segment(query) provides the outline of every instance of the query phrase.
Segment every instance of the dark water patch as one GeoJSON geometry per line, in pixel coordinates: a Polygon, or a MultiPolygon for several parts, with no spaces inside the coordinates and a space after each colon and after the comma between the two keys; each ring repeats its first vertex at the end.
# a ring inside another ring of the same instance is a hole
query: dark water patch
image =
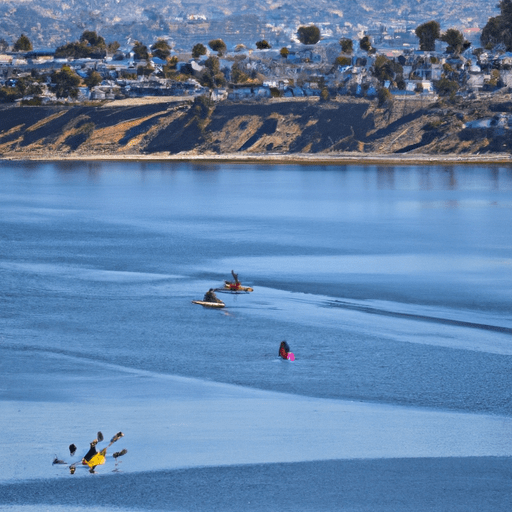
{"type": "Polygon", "coordinates": [[[512,328],[502,326],[486,324],[453,319],[430,316],[413,313],[394,312],[370,306],[361,305],[340,301],[330,301],[327,305],[327,307],[339,307],[339,308],[365,312],[365,313],[400,318],[404,318],[441,324],[458,326],[497,332],[508,334],[512,334],[512,328]]]}
{"type": "MultiPolygon", "coordinates": [[[[80,476],[76,474],[56,479],[29,481],[12,484],[0,484],[0,504],[13,507],[26,505],[103,507],[114,510],[118,507],[143,511],[160,510],[184,510],[192,512],[288,511],[293,512],[329,511],[402,512],[467,512],[472,510],[480,512],[510,512],[512,505],[510,486],[512,479],[512,459],[507,457],[469,457],[465,458],[430,458],[324,461],[228,466],[136,473],[101,474],[80,476]]],[[[48,467],[49,472],[56,468],[48,467]]]]}

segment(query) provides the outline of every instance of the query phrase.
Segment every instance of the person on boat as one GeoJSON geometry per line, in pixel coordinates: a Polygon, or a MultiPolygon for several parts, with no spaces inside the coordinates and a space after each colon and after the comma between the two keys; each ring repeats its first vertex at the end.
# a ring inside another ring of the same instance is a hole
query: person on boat
{"type": "Polygon", "coordinates": [[[286,360],[290,351],[290,348],[286,341],[282,341],[280,345],[279,352],[279,357],[280,357],[286,360]]]}
{"type": "Polygon", "coordinates": [[[220,303],[222,302],[216,295],[212,287],[206,293],[204,296],[203,301],[205,302],[216,303],[220,303]]]}
{"type": "Polygon", "coordinates": [[[241,286],[241,284],[239,280],[238,279],[238,274],[234,273],[233,269],[231,272],[234,279],[234,282],[225,281],[225,284],[232,290],[239,290],[241,286]]]}

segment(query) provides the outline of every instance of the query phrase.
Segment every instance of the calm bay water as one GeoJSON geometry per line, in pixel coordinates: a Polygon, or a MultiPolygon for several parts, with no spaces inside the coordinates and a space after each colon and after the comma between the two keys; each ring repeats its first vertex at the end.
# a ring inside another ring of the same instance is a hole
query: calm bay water
{"type": "MultiPolygon", "coordinates": [[[[61,354],[134,368],[320,397],[343,398],[435,408],[511,415],[510,390],[512,379],[512,169],[508,167],[432,167],[208,165],[154,163],[12,163],[0,163],[0,350],[10,355],[9,374],[39,364],[33,353],[61,354]],[[211,287],[220,287],[232,269],[255,291],[249,295],[221,295],[228,307],[219,312],[191,304],[211,287]],[[276,358],[280,340],[286,338],[297,358],[292,366],[276,358]]],[[[75,368],[56,365],[47,372],[72,372],[75,368]]],[[[49,399],[33,389],[31,399],[49,399]]]]}

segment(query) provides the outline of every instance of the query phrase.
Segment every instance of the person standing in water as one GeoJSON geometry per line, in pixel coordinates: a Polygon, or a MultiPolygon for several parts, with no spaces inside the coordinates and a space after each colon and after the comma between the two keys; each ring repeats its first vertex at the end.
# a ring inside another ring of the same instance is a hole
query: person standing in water
{"type": "Polygon", "coordinates": [[[282,341],[280,345],[279,352],[279,357],[286,360],[290,351],[290,348],[286,341],[282,341]]]}

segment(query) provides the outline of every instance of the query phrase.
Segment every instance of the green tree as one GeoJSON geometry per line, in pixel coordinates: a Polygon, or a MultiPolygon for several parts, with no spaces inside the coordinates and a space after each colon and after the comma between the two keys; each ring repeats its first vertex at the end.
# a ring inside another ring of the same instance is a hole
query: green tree
{"type": "Polygon", "coordinates": [[[214,56],[210,56],[205,62],[205,70],[201,78],[202,84],[208,87],[213,88],[218,86],[222,86],[226,84],[226,79],[224,75],[220,69],[220,62],[218,57],[214,56]]]}
{"type": "Polygon", "coordinates": [[[112,55],[116,53],[119,49],[120,47],[120,43],[116,41],[112,42],[107,44],[107,50],[108,54],[112,55]]]}
{"type": "Polygon", "coordinates": [[[32,44],[28,37],[23,34],[21,34],[21,35],[18,39],[13,46],[13,51],[18,52],[22,52],[31,51],[33,48],[32,44]]]}
{"type": "Polygon", "coordinates": [[[107,47],[104,38],[100,36],[94,31],[84,31],[81,37],[79,42],[87,48],[86,53],[88,57],[95,58],[104,58],[106,55],[107,47]]]}
{"type": "Polygon", "coordinates": [[[210,41],[209,40],[208,46],[220,56],[221,56],[225,53],[227,48],[226,45],[222,39],[215,39],[210,41]]]}
{"type": "Polygon", "coordinates": [[[390,89],[384,88],[386,87],[381,87],[378,91],[377,95],[378,99],[378,105],[381,106],[388,107],[392,106],[393,102],[393,96],[389,90],[390,89]]]}
{"type": "Polygon", "coordinates": [[[497,88],[500,84],[500,74],[499,70],[495,69],[493,69],[490,74],[490,78],[484,82],[487,89],[492,89],[497,88]]]}
{"type": "Polygon", "coordinates": [[[330,94],[327,87],[323,87],[321,90],[320,95],[320,101],[325,102],[329,101],[330,97],[330,94]]]}
{"type": "Polygon", "coordinates": [[[76,59],[81,58],[103,58],[106,56],[107,48],[105,40],[94,31],[84,31],[79,41],[68,43],[57,48],[55,55],[58,58],[72,58],[76,59]]]}
{"type": "Polygon", "coordinates": [[[448,43],[447,52],[455,55],[459,55],[462,50],[469,48],[470,44],[467,40],[466,42],[462,33],[456,29],[450,28],[438,39],[448,43]]]}
{"type": "Polygon", "coordinates": [[[7,50],[9,46],[7,42],[4,38],[0,38],[0,51],[4,52],[5,51],[7,50]]]}
{"type": "Polygon", "coordinates": [[[205,62],[205,67],[213,73],[215,74],[219,72],[220,70],[220,62],[218,57],[214,56],[210,56],[205,62]]]}
{"type": "Polygon", "coordinates": [[[197,118],[204,120],[208,118],[210,111],[210,100],[206,96],[202,95],[200,96],[196,96],[191,109],[194,113],[197,118]]]}
{"type": "Polygon", "coordinates": [[[289,53],[289,49],[285,47],[283,47],[282,49],[281,47],[280,53],[281,57],[285,58],[286,59],[288,57],[289,53]]]}
{"type": "Polygon", "coordinates": [[[299,40],[302,44],[311,45],[315,44],[319,41],[321,36],[320,29],[314,25],[304,26],[299,27],[297,32],[297,36],[299,40]]]}
{"type": "Polygon", "coordinates": [[[171,78],[178,79],[178,75],[177,68],[178,58],[175,56],[173,56],[168,59],[166,64],[163,67],[163,73],[165,78],[171,78]]]}
{"type": "Polygon", "coordinates": [[[364,36],[360,41],[359,43],[360,49],[369,53],[372,52],[373,48],[371,44],[371,38],[368,36],[364,36]]]}
{"type": "Polygon", "coordinates": [[[55,58],[80,58],[88,56],[88,53],[86,53],[86,46],[76,42],[72,43],[68,43],[57,48],[55,54],[55,58]]]}
{"type": "Polygon", "coordinates": [[[170,54],[171,48],[167,42],[167,41],[160,39],[151,46],[151,51],[154,56],[162,60],[162,61],[166,61],[170,54]]]}
{"type": "Polygon", "coordinates": [[[269,49],[273,47],[265,40],[262,40],[255,43],[256,44],[256,48],[260,50],[265,49],[269,49]]]}
{"type": "Polygon", "coordinates": [[[151,75],[155,70],[154,68],[149,61],[146,61],[146,64],[137,66],[137,75],[139,76],[143,76],[147,77],[151,75]]]}
{"type": "Polygon", "coordinates": [[[481,37],[481,41],[484,47],[491,48],[499,44],[504,44],[507,51],[512,51],[512,0],[501,0],[498,5],[501,11],[501,14],[495,17],[491,17],[482,31],[481,37]]]}
{"type": "Polygon", "coordinates": [[[485,48],[490,49],[497,45],[501,42],[502,32],[502,25],[500,17],[491,17],[485,26],[482,30],[481,41],[485,48]]]}
{"type": "Polygon", "coordinates": [[[92,71],[84,80],[84,83],[91,89],[96,86],[100,84],[103,80],[101,75],[96,71],[92,71]]]}
{"type": "Polygon", "coordinates": [[[451,96],[453,97],[458,90],[459,86],[457,82],[450,80],[446,78],[442,78],[435,83],[435,87],[438,92],[440,96],[451,96]]]}
{"type": "Polygon", "coordinates": [[[68,66],[63,66],[60,71],[54,71],[51,76],[51,80],[54,87],[54,91],[58,99],[59,98],[65,98],[69,97],[75,99],[78,95],[78,87],[81,81],[79,76],[68,66]]]}
{"type": "Polygon", "coordinates": [[[134,60],[138,60],[139,61],[144,60],[148,60],[149,58],[149,54],[147,46],[138,41],[135,41],[134,45],[132,49],[132,50],[134,54],[134,60]]]}
{"type": "Polygon", "coordinates": [[[104,38],[100,36],[94,31],[84,31],[80,38],[80,42],[85,44],[91,47],[95,47],[106,48],[106,44],[104,38]]]}
{"type": "Polygon", "coordinates": [[[344,67],[345,66],[350,66],[352,61],[351,58],[344,56],[338,56],[335,60],[335,64],[338,66],[344,67]]]}
{"type": "Polygon", "coordinates": [[[419,46],[420,50],[425,51],[435,51],[435,41],[440,38],[440,24],[436,21],[430,21],[418,26],[415,31],[416,35],[419,39],[419,46]]]}
{"type": "Polygon", "coordinates": [[[246,82],[249,78],[249,76],[241,70],[238,64],[234,63],[231,69],[231,81],[234,83],[242,83],[246,82]]]}
{"type": "Polygon", "coordinates": [[[197,43],[192,49],[192,57],[196,59],[203,55],[207,54],[207,49],[203,44],[199,43],[197,43]]]}
{"type": "Polygon", "coordinates": [[[164,66],[164,70],[167,71],[176,70],[178,62],[178,57],[176,56],[172,56],[167,60],[167,64],[164,66]]]}
{"type": "Polygon", "coordinates": [[[343,38],[339,40],[340,47],[341,45],[341,50],[343,53],[350,54],[353,52],[353,42],[351,39],[347,38],[343,38]]]}
{"type": "Polygon", "coordinates": [[[387,81],[385,80],[393,81],[396,75],[400,75],[403,74],[403,68],[400,64],[393,61],[389,59],[383,55],[379,55],[375,60],[373,74],[377,78],[382,82],[387,81]]]}

